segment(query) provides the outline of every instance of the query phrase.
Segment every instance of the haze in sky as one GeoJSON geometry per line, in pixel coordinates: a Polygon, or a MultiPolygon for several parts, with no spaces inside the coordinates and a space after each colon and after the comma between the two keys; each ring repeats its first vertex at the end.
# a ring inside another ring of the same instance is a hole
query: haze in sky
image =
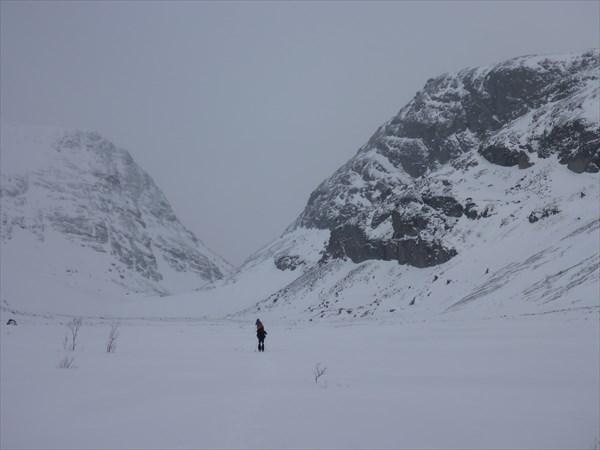
{"type": "Polygon", "coordinates": [[[99,132],[118,146],[127,149],[163,190],[181,221],[211,248],[236,265],[282,233],[303,209],[311,192],[364,144],[378,127],[393,116],[432,77],[471,66],[486,65],[521,55],[577,52],[600,46],[600,1],[569,1],[287,2],[180,2],[140,1],[101,2],[1,1],[0,6],[0,114],[4,120],[71,127],[99,132]]]}

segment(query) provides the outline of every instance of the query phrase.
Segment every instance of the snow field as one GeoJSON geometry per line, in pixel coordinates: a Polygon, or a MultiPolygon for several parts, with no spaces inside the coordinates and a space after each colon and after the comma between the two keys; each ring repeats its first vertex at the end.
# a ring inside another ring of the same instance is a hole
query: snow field
{"type": "Polygon", "coordinates": [[[171,322],[131,321],[122,324],[115,354],[105,353],[109,323],[86,322],[80,332],[80,347],[73,353],[76,369],[57,369],[58,362],[66,355],[61,343],[67,330],[63,324],[32,321],[15,327],[2,325],[0,382],[1,448],[517,448],[589,448],[600,433],[600,332],[598,319],[563,320],[545,317],[525,319],[372,324],[367,321],[353,324],[330,323],[272,326],[267,322],[266,353],[257,353],[253,322],[171,322]],[[317,362],[328,369],[316,384],[313,372],[317,362]]]}

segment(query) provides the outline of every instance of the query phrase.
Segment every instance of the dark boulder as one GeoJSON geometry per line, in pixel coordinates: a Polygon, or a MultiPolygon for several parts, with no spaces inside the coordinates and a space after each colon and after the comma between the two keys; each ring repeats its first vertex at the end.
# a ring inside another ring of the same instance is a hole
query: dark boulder
{"type": "Polygon", "coordinates": [[[478,212],[477,210],[477,206],[472,200],[468,199],[467,200],[466,204],[465,202],[464,213],[468,219],[473,219],[471,220],[477,219],[481,217],[478,212]]]}
{"type": "Polygon", "coordinates": [[[275,265],[278,269],[282,271],[289,270],[293,271],[300,266],[304,265],[305,263],[299,256],[295,255],[283,255],[275,258],[275,265]]]}
{"type": "Polygon", "coordinates": [[[464,209],[462,205],[456,200],[452,197],[448,196],[423,196],[423,202],[427,205],[437,210],[441,210],[446,216],[453,217],[462,217],[464,209]]]}
{"type": "Polygon", "coordinates": [[[490,145],[490,146],[480,149],[479,152],[483,157],[491,163],[505,167],[509,167],[518,166],[520,170],[527,168],[533,165],[530,161],[529,157],[524,151],[511,149],[501,145],[490,145]]]}
{"type": "Polygon", "coordinates": [[[529,215],[528,219],[530,223],[534,223],[540,220],[556,214],[560,213],[560,211],[555,205],[554,207],[544,208],[540,210],[535,210],[529,215]]]}

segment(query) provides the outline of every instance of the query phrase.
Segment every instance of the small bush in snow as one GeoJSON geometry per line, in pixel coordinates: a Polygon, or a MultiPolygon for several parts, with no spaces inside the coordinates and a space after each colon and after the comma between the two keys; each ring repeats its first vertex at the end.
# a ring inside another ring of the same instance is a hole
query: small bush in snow
{"type": "Polygon", "coordinates": [[[328,367],[321,367],[321,365],[322,364],[318,363],[315,365],[315,369],[313,370],[314,380],[315,378],[315,383],[318,383],[318,379],[326,372],[327,368],[328,367]]]}
{"type": "Polygon", "coordinates": [[[117,339],[119,335],[118,330],[119,324],[117,323],[112,323],[107,342],[106,343],[106,351],[109,353],[113,353],[116,349],[117,339]]]}
{"type": "Polygon", "coordinates": [[[74,362],[74,358],[69,356],[65,356],[62,360],[59,361],[58,368],[62,368],[60,369],[67,368],[75,368],[74,362]]]}
{"type": "Polygon", "coordinates": [[[68,333],[67,333],[64,340],[63,345],[66,351],[75,351],[77,344],[77,337],[80,329],[82,325],[82,318],[75,318],[67,324],[67,327],[70,331],[70,337],[68,333]]]}

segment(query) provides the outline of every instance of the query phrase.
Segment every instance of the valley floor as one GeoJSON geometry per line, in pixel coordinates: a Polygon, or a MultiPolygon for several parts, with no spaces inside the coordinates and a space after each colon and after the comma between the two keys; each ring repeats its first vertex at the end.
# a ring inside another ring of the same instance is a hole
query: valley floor
{"type": "Polygon", "coordinates": [[[597,315],[572,320],[555,317],[412,323],[330,323],[272,326],[267,322],[266,353],[256,353],[253,322],[154,322],[141,320],[121,323],[116,353],[104,352],[110,324],[97,321],[85,323],[80,331],[80,347],[70,354],[77,368],[57,369],[58,362],[67,354],[61,345],[67,328],[60,323],[30,323],[1,327],[0,448],[480,448],[591,448],[600,436],[600,329],[597,315]],[[313,371],[319,362],[327,371],[315,382],[313,371]]]}

